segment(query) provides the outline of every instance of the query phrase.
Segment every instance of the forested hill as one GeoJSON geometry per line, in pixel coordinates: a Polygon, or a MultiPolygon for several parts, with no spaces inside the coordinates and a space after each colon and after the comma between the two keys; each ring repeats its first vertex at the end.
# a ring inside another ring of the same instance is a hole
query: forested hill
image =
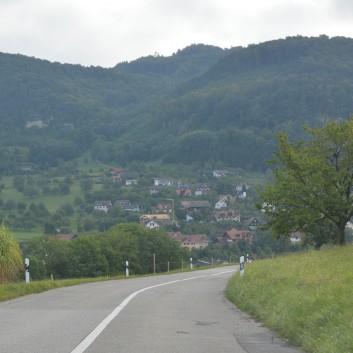
{"type": "Polygon", "coordinates": [[[192,45],[181,50],[169,57],[159,56],[157,53],[153,56],[143,57],[131,62],[124,62],[116,65],[115,70],[144,75],[156,75],[168,77],[169,80],[174,79],[178,81],[182,80],[186,80],[205,72],[212,66],[228,53],[232,50],[225,50],[218,47],[207,45],[202,45],[192,45]]]}
{"type": "Polygon", "coordinates": [[[320,124],[325,116],[348,118],[353,111],[353,39],[338,37],[331,39],[325,36],[310,38],[299,36],[226,50],[208,45],[192,45],[168,57],[155,55],[120,64],[110,69],[54,63],[18,55],[0,54],[0,146],[1,160],[0,173],[13,173],[20,164],[31,163],[43,168],[57,165],[60,160],[68,161],[89,151],[95,159],[121,166],[136,161],[146,162],[158,159],[168,163],[205,163],[261,170],[275,149],[274,131],[285,130],[297,135],[303,122],[312,125],[320,124]]]}

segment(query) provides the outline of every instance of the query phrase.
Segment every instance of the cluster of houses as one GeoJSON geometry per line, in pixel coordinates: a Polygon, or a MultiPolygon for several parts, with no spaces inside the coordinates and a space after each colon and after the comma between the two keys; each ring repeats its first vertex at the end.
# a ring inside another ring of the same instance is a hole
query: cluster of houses
{"type": "MultiPolygon", "coordinates": [[[[208,183],[198,183],[191,188],[189,185],[180,183],[171,178],[154,178],[153,185],[148,189],[151,195],[159,194],[165,187],[174,187],[176,195],[180,197],[180,201],[178,205],[174,205],[174,199],[165,199],[156,206],[153,213],[143,214],[139,215],[139,221],[147,228],[154,229],[169,225],[176,224],[174,217],[175,215],[175,206],[186,213],[186,221],[192,221],[194,214],[203,210],[213,209],[206,221],[214,222],[229,221],[241,223],[241,215],[239,210],[229,208],[230,204],[234,203],[236,198],[243,199],[247,197],[248,185],[241,185],[237,186],[233,195],[220,195],[217,202],[212,206],[209,201],[198,199],[208,193],[211,189],[208,183]],[[196,200],[190,200],[191,196],[195,196],[196,200]]],[[[223,244],[228,244],[243,240],[252,243],[253,237],[252,232],[262,224],[260,220],[256,218],[251,218],[247,223],[247,230],[238,230],[234,228],[217,237],[216,242],[223,244]]],[[[141,210],[139,205],[133,203],[129,200],[97,200],[94,205],[94,209],[98,211],[106,212],[113,207],[119,207],[126,211],[138,213],[141,214],[141,210]]],[[[182,246],[191,249],[202,249],[208,245],[208,237],[204,234],[200,234],[184,235],[179,232],[176,232],[171,235],[180,242],[182,246]]],[[[120,168],[112,168],[110,172],[112,177],[113,182],[121,182],[128,186],[137,184],[138,180],[135,175],[128,175],[120,168]]],[[[218,179],[227,176],[228,172],[224,170],[213,170],[213,177],[218,179]]]]}
{"type": "MultiPolygon", "coordinates": [[[[181,243],[181,246],[190,249],[202,249],[208,246],[209,242],[208,238],[206,234],[198,234],[184,235],[179,232],[175,232],[170,235],[181,243]]],[[[239,230],[232,228],[217,237],[215,242],[219,244],[234,244],[241,240],[245,240],[251,245],[254,238],[253,234],[248,230],[239,230]]]]}
{"type": "MultiPolygon", "coordinates": [[[[154,183],[149,189],[150,194],[153,195],[159,194],[165,187],[175,187],[176,195],[186,197],[194,196],[198,197],[206,195],[211,189],[208,183],[197,183],[194,188],[194,192],[191,188],[190,185],[177,182],[171,178],[154,178],[154,183]]],[[[240,199],[246,198],[247,194],[248,185],[245,184],[241,185],[237,185],[233,193],[240,199]]],[[[218,179],[227,175],[227,171],[221,171],[215,170],[213,172],[213,176],[218,179]]],[[[236,196],[227,195],[220,199],[224,205],[225,201],[234,201],[236,196]]],[[[223,206],[219,206],[220,208],[223,206]]]]}
{"type": "Polygon", "coordinates": [[[112,201],[108,200],[99,200],[94,203],[94,208],[96,211],[100,211],[107,212],[114,206],[115,207],[121,207],[123,210],[133,212],[140,212],[140,208],[139,205],[131,203],[131,201],[129,200],[118,200],[113,203],[112,201]]]}
{"type": "MultiPolygon", "coordinates": [[[[139,205],[134,203],[129,200],[97,200],[94,204],[94,210],[102,212],[107,212],[113,207],[120,207],[122,210],[139,214],[139,222],[149,229],[156,229],[169,225],[177,224],[175,221],[175,206],[184,211],[186,216],[185,221],[189,221],[193,220],[193,215],[204,210],[214,210],[208,213],[207,221],[212,222],[228,221],[241,223],[241,214],[239,210],[230,208],[236,198],[243,199],[247,197],[248,185],[240,185],[236,187],[234,195],[220,195],[216,203],[212,206],[208,200],[197,199],[199,196],[203,196],[211,190],[207,183],[201,183],[197,184],[191,189],[189,185],[177,183],[172,178],[154,178],[154,183],[149,189],[151,195],[158,193],[165,187],[175,187],[176,195],[182,196],[178,204],[174,205],[175,199],[160,199],[165,201],[157,204],[152,213],[147,213],[143,214],[139,205]],[[188,199],[195,195],[196,200],[188,199]]],[[[262,221],[256,217],[253,217],[244,222],[238,230],[234,227],[222,233],[215,238],[214,242],[220,244],[234,244],[240,241],[245,241],[252,245],[254,238],[254,231],[262,225],[262,221]]],[[[208,246],[209,240],[207,234],[192,234],[186,235],[179,232],[173,232],[169,234],[178,241],[179,241],[182,247],[190,249],[202,249],[208,246]]],[[[128,186],[137,184],[138,178],[131,178],[137,175],[128,174],[119,168],[114,168],[110,171],[114,182],[124,182],[128,186]]],[[[294,243],[299,243],[303,237],[302,233],[296,232],[289,238],[294,243]]],[[[221,178],[227,175],[227,171],[215,170],[212,175],[216,178],[221,178]]],[[[61,240],[72,240],[77,234],[69,234],[63,235],[61,240]]]]}
{"type": "MultiPolygon", "coordinates": [[[[153,178],[153,185],[148,188],[151,195],[157,195],[167,187],[173,187],[177,196],[182,200],[176,206],[181,210],[185,211],[187,221],[193,220],[193,213],[213,209],[213,212],[208,216],[207,221],[212,222],[230,221],[235,222],[241,222],[241,216],[240,211],[228,207],[237,199],[246,199],[249,186],[245,184],[235,186],[234,195],[219,195],[218,200],[213,206],[209,201],[200,199],[194,200],[188,199],[194,196],[198,198],[206,195],[211,189],[208,183],[198,183],[191,188],[188,184],[180,183],[171,178],[153,178]]],[[[174,217],[175,213],[174,199],[163,199],[171,202],[158,203],[153,213],[143,214],[139,215],[139,221],[147,228],[154,229],[169,225],[176,224],[174,217]]],[[[216,242],[220,244],[230,244],[242,240],[252,243],[254,237],[252,232],[262,225],[262,221],[255,217],[251,217],[246,223],[242,225],[242,230],[232,228],[216,238],[216,242]]],[[[142,212],[139,205],[133,203],[129,200],[118,200],[114,201],[106,200],[97,200],[94,205],[94,210],[106,212],[113,207],[119,207],[126,211],[138,213],[142,212]]],[[[206,234],[199,234],[183,235],[179,232],[176,232],[171,235],[180,242],[182,246],[191,249],[202,249],[208,245],[208,239],[206,234]]],[[[135,172],[126,172],[120,168],[112,168],[110,172],[113,182],[123,183],[127,186],[137,185],[139,173],[135,172]]],[[[213,177],[219,179],[225,177],[230,173],[226,170],[212,170],[213,177]]],[[[294,243],[298,243],[302,240],[303,234],[296,232],[289,239],[294,243]]]]}
{"type": "MultiPolygon", "coordinates": [[[[155,209],[155,213],[142,214],[139,218],[141,223],[147,228],[158,228],[165,225],[175,224],[174,215],[174,202],[172,203],[159,203],[155,209]]],[[[239,210],[233,209],[219,208],[218,202],[217,202],[211,215],[209,215],[207,220],[211,222],[229,221],[241,223],[241,214],[239,210]]],[[[114,202],[106,200],[95,201],[94,209],[98,211],[106,212],[113,207],[119,207],[126,211],[140,213],[140,209],[139,205],[131,203],[129,200],[118,200],[114,202]]],[[[204,209],[212,209],[208,200],[191,200],[187,201],[183,200],[179,203],[178,207],[186,213],[186,221],[193,220],[192,215],[196,212],[202,211],[204,209]]],[[[250,230],[254,230],[263,224],[258,218],[254,217],[247,221],[247,226],[250,230]]]]}

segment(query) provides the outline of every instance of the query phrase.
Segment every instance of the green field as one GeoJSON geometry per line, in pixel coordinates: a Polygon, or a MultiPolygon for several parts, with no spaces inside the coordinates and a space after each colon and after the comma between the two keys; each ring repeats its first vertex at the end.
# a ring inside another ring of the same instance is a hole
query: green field
{"type": "Polygon", "coordinates": [[[245,265],[245,272],[243,278],[238,274],[232,278],[227,287],[227,295],[240,309],[249,313],[257,319],[306,352],[315,353],[346,353],[353,352],[353,277],[352,267],[353,259],[353,246],[342,247],[310,252],[272,259],[258,261],[245,265]]]}
{"type": "MultiPolygon", "coordinates": [[[[72,204],[76,197],[82,197],[82,195],[78,182],[73,183],[70,188],[70,194],[61,196],[60,195],[50,196],[41,195],[41,196],[31,199],[24,197],[23,193],[18,192],[12,185],[12,177],[3,177],[1,181],[5,186],[5,187],[1,193],[1,198],[5,204],[8,200],[12,200],[17,203],[19,202],[23,202],[27,204],[34,203],[36,204],[43,203],[51,214],[58,210],[61,206],[68,203],[72,204]]],[[[20,241],[27,240],[33,237],[44,233],[44,227],[35,227],[30,231],[14,229],[11,229],[11,231],[16,238],[20,241]]],[[[76,218],[72,217],[72,223],[74,224],[76,218]]]]}
{"type": "MultiPolygon", "coordinates": [[[[22,202],[28,205],[32,203],[37,204],[43,203],[51,214],[55,213],[62,205],[69,204],[73,205],[76,198],[84,198],[79,184],[79,180],[74,179],[70,187],[70,193],[66,195],[45,195],[40,192],[40,196],[32,198],[25,197],[23,193],[16,190],[13,184],[13,176],[2,176],[0,182],[4,187],[1,193],[0,197],[5,205],[7,201],[12,200],[17,203],[22,202]]],[[[89,176],[93,176],[102,175],[103,171],[103,167],[96,162],[93,161],[85,162],[81,159],[77,161],[80,173],[85,173],[89,176]]],[[[44,230],[43,226],[38,226],[29,231],[21,229],[11,229],[11,232],[15,237],[19,241],[27,240],[35,236],[43,234],[44,230]]],[[[33,185],[37,186],[40,182],[41,175],[24,175],[25,178],[30,177],[32,181],[33,185]]],[[[51,182],[52,187],[57,183],[64,179],[64,177],[51,177],[53,178],[48,178],[51,182]]],[[[75,215],[71,219],[71,226],[74,231],[77,227],[77,220],[75,215]]],[[[94,184],[92,192],[101,189],[101,184],[94,184]]]]}

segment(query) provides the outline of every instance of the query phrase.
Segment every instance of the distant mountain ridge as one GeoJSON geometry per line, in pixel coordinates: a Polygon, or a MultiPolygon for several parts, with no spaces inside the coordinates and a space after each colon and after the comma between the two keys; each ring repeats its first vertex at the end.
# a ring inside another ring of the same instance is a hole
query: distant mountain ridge
{"type": "Polygon", "coordinates": [[[101,161],[121,165],[133,162],[147,162],[159,160],[169,163],[191,163],[237,167],[256,170],[265,168],[265,160],[270,158],[276,146],[274,133],[283,129],[297,137],[304,122],[313,125],[321,124],[324,117],[347,118],[353,111],[353,39],[341,37],[329,38],[325,35],[318,37],[291,37],[248,46],[225,49],[202,44],[192,45],[168,57],[150,56],[117,65],[111,69],[54,63],[18,55],[0,54],[0,143],[2,147],[0,173],[14,173],[19,163],[31,163],[40,168],[57,165],[61,161],[69,161],[87,152],[101,161]]]}

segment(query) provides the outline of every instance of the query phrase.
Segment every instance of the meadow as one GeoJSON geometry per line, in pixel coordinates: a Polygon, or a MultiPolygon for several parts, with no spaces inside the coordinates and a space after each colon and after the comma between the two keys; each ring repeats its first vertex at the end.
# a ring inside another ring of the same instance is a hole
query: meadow
{"type": "Polygon", "coordinates": [[[271,329],[308,353],[346,353],[353,352],[353,274],[352,270],[353,256],[353,246],[349,246],[326,249],[253,262],[245,265],[245,271],[242,277],[238,273],[230,281],[226,289],[227,297],[236,304],[239,309],[245,311],[271,329]]]}

